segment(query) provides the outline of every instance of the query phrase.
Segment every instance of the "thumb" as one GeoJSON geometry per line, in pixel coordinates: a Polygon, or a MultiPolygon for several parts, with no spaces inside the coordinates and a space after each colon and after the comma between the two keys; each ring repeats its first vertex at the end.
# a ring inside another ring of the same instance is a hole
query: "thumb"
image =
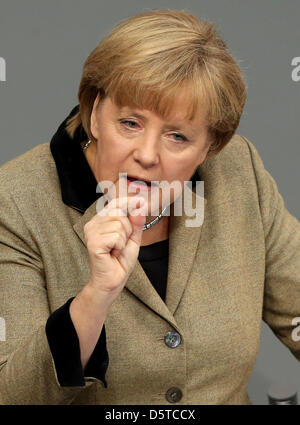
{"type": "Polygon", "coordinates": [[[118,258],[119,262],[121,262],[126,270],[131,269],[134,265],[139,252],[142,236],[143,230],[143,226],[146,220],[146,203],[141,201],[139,209],[138,214],[136,210],[135,215],[129,214],[128,218],[132,225],[133,229],[132,233],[129,238],[125,247],[121,252],[118,258]],[[141,207],[142,203],[145,204],[141,207]]]}
{"type": "Polygon", "coordinates": [[[143,227],[146,221],[146,213],[147,207],[146,202],[144,198],[140,198],[139,205],[134,211],[134,215],[129,214],[128,218],[132,224],[133,230],[132,235],[131,233],[130,239],[139,246],[141,242],[143,231],[143,227]]]}
{"type": "Polygon", "coordinates": [[[134,216],[129,213],[128,218],[132,226],[132,232],[129,238],[125,247],[121,252],[118,258],[119,262],[124,266],[125,270],[132,270],[136,262],[138,254],[140,249],[143,231],[143,226],[146,221],[146,214],[147,208],[146,203],[144,199],[140,202],[140,206],[135,209],[134,216]]]}

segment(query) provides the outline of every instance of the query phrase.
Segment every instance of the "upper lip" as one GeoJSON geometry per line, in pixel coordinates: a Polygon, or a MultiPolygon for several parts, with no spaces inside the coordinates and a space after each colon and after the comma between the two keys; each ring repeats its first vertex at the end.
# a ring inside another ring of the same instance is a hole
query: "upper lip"
{"type": "Polygon", "coordinates": [[[136,176],[127,174],[127,178],[128,177],[132,179],[142,181],[147,181],[145,182],[149,183],[153,182],[154,185],[155,184],[154,181],[149,180],[146,178],[136,176]]]}

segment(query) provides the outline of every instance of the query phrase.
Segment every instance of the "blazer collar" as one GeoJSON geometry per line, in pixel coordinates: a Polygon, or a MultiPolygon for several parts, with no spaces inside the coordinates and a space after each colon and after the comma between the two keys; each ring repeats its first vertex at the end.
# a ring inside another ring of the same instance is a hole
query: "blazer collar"
{"type": "Polygon", "coordinates": [[[79,110],[79,104],[72,109],[70,113],[60,125],[51,140],[50,145],[50,149],[55,162],[60,182],[61,188],[62,199],[65,204],[83,213],[96,200],[103,194],[96,192],[97,182],[83,153],[80,142],[88,139],[87,135],[82,126],[77,129],[73,139],[68,134],[66,130],[66,124],[68,119],[76,114],[79,110]]]}

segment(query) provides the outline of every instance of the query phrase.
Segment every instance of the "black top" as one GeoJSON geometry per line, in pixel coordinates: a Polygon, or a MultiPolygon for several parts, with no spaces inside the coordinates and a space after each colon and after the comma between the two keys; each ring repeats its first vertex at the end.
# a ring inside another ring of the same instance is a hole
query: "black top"
{"type": "MultiPolygon", "coordinates": [[[[102,331],[92,354],[84,370],[81,363],[79,340],[69,312],[69,306],[74,298],[73,296],[63,305],[51,314],[48,319],[45,328],[48,341],[55,365],[58,380],[61,386],[85,386],[84,377],[95,377],[102,381],[105,387],[107,387],[105,376],[109,361],[106,343],[105,325],[103,325],[102,331]]],[[[94,202],[104,194],[96,192],[97,182],[84,155],[80,142],[89,140],[81,125],[77,130],[72,140],[65,129],[67,120],[78,112],[79,104],[71,110],[69,115],[61,124],[51,140],[50,145],[51,152],[55,161],[60,182],[62,197],[62,201],[67,205],[83,213],[94,202]]],[[[161,298],[165,301],[167,277],[168,271],[169,240],[167,239],[150,245],[140,247],[138,259],[149,279],[161,298]]],[[[197,172],[192,177],[193,187],[200,178],[197,172]]]]}

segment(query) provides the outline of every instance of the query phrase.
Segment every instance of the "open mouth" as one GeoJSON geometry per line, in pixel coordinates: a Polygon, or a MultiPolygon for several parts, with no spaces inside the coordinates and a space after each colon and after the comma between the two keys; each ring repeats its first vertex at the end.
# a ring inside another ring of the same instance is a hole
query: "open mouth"
{"type": "Polygon", "coordinates": [[[126,180],[128,188],[133,190],[137,190],[140,192],[153,192],[157,190],[158,186],[155,182],[146,180],[139,179],[135,177],[127,176],[127,180],[126,180]]]}
{"type": "MultiPolygon", "coordinates": [[[[134,177],[127,176],[127,180],[130,182],[135,182],[136,185],[140,184],[140,182],[144,183],[149,187],[151,187],[151,182],[146,180],[142,180],[134,177]]],[[[153,185],[155,185],[154,181],[152,184],[153,185]]]]}

